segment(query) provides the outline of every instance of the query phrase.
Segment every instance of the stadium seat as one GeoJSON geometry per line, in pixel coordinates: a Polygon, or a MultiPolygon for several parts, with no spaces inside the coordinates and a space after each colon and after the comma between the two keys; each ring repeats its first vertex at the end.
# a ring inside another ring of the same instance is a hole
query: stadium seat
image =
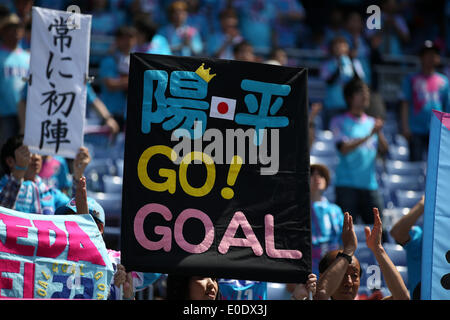
{"type": "Polygon", "coordinates": [[[425,174],[425,170],[426,164],[425,162],[415,162],[395,160],[391,160],[387,159],[385,163],[386,171],[387,174],[406,175],[416,175],[416,176],[425,174]]]}
{"type": "Polygon", "coordinates": [[[311,155],[310,158],[310,163],[313,164],[321,164],[326,165],[329,169],[329,170],[333,172],[338,164],[339,160],[340,159],[336,156],[335,155],[331,156],[315,156],[311,155]]]}
{"type": "Polygon", "coordinates": [[[406,252],[402,246],[396,244],[392,244],[386,243],[383,245],[386,252],[392,261],[394,265],[399,266],[407,266],[406,252]]]}
{"type": "Polygon", "coordinates": [[[383,226],[385,229],[389,229],[402,217],[409,212],[410,209],[408,208],[392,207],[394,208],[388,208],[383,210],[382,218],[383,222],[383,226]]]}
{"type": "Polygon", "coordinates": [[[394,160],[408,161],[409,159],[409,148],[404,146],[402,146],[390,145],[389,147],[388,158],[394,160]]]}
{"type": "Polygon", "coordinates": [[[403,135],[397,134],[394,137],[394,142],[397,146],[401,146],[408,147],[409,145],[407,140],[403,135]]]}
{"type": "Polygon", "coordinates": [[[406,190],[423,191],[425,186],[425,180],[423,176],[411,176],[395,175],[386,174],[382,175],[383,187],[388,189],[392,193],[398,190],[406,190]]]}
{"type": "Polygon", "coordinates": [[[395,205],[398,207],[404,207],[411,208],[416,204],[418,203],[421,198],[424,194],[425,193],[421,191],[405,190],[396,190],[395,193],[395,205]]]}
{"type": "Polygon", "coordinates": [[[108,219],[112,218],[113,219],[120,218],[122,209],[122,193],[114,193],[92,192],[88,192],[88,196],[96,200],[103,208],[105,212],[106,220],[107,220],[106,224],[108,227],[108,219]]]}
{"type": "Polygon", "coordinates": [[[267,282],[267,300],[290,300],[291,298],[291,293],[287,291],[285,283],[281,283],[267,282]]]}
{"type": "Polygon", "coordinates": [[[117,176],[105,175],[101,178],[103,179],[103,184],[104,192],[107,193],[122,193],[122,185],[123,181],[122,177],[117,176]]]}
{"type": "Polygon", "coordinates": [[[329,142],[321,141],[315,141],[312,146],[310,152],[311,155],[316,156],[324,156],[329,157],[338,155],[337,154],[337,150],[335,146],[334,142],[328,141],[329,142]]]}
{"type": "Polygon", "coordinates": [[[354,224],[354,230],[358,240],[358,244],[359,243],[361,242],[365,244],[365,233],[364,229],[366,225],[367,226],[369,225],[359,224],[354,224]]]}
{"type": "Polygon", "coordinates": [[[315,139],[316,141],[333,142],[334,140],[333,132],[329,130],[317,130],[315,133],[315,139]]]}
{"type": "Polygon", "coordinates": [[[365,242],[365,235],[363,236],[364,242],[359,240],[359,237],[358,240],[358,246],[356,250],[355,255],[362,265],[364,263],[367,265],[365,266],[377,264],[375,257],[374,257],[372,252],[367,246],[365,242]]]}
{"type": "Polygon", "coordinates": [[[117,159],[115,162],[117,170],[117,175],[121,177],[123,177],[124,161],[124,159],[117,159]]]}
{"type": "Polygon", "coordinates": [[[397,269],[400,274],[401,275],[406,286],[408,286],[408,270],[407,266],[396,266],[397,269]]]}

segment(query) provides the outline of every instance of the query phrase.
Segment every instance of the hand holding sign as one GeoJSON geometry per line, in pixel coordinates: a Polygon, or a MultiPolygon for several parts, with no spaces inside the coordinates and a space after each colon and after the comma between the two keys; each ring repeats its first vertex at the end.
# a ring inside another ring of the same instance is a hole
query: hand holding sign
{"type": "Polygon", "coordinates": [[[91,156],[90,156],[88,148],[85,147],[81,147],[78,152],[75,159],[74,164],[73,173],[74,179],[78,180],[83,176],[85,169],[90,162],[91,160],[91,156]]]}
{"type": "Polygon", "coordinates": [[[88,209],[87,196],[86,183],[86,179],[87,178],[83,177],[76,182],[77,184],[76,193],[75,197],[77,213],[80,214],[87,214],[89,213],[88,209]]]}
{"type": "Polygon", "coordinates": [[[134,295],[133,286],[132,273],[130,272],[127,273],[125,268],[123,265],[119,264],[117,266],[117,270],[114,276],[114,285],[120,288],[123,284],[123,297],[126,299],[132,299],[134,295]]]}

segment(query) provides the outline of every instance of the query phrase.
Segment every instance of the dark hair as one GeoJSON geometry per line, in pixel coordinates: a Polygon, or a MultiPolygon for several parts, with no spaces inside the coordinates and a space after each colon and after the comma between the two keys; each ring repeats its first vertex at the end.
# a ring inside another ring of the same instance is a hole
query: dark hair
{"type": "MultiPolygon", "coordinates": [[[[168,300],[190,300],[189,293],[189,287],[192,276],[168,274],[166,282],[167,287],[166,288],[167,295],[166,298],[168,300]]],[[[216,300],[220,300],[220,290],[216,296],[216,300]]]]}
{"type": "Polygon", "coordinates": [[[238,16],[235,10],[236,9],[231,8],[227,8],[227,9],[222,10],[219,15],[219,19],[221,20],[225,18],[229,18],[229,17],[238,19],[238,16]]]}
{"type": "Polygon", "coordinates": [[[141,17],[136,18],[134,22],[134,25],[138,32],[144,34],[147,42],[150,42],[153,38],[156,33],[157,33],[158,27],[155,23],[145,16],[141,16],[141,17]]]}
{"type": "Polygon", "coordinates": [[[134,27],[130,26],[122,26],[118,28],[115,33],[115,37],[118,38],[124,36],[128,36],[132,37],[136,35],[136,30],[134,27]]]}
{"type": "Polygon", "coordinates": [[[349,108],[351,99],[352,98],[354,94],[363,90],[367,85],[364,81],[357,76],[354,76],[350,81],[345,84],[344,89],[343,91],[345,100],[347,104],[347,108],[349,108]]]}
{"type": "Polygon", "coordinates": [[[233,48],[233,53],[234,55],[242,49],[242,48],[247,47],[251,47],[251,45],[248,41],[244,40],[236,44],[233,48]]]}
{"type": "Polygon", "coordinates": [[[11,172],[9,167],[7,163],[6,162],[6,158],[11,157],[15,158],[15,150],[21,146],[23,145],[23,135],[18,135],[16,136],[10,137],[2,147],[1,152],[1,164],[3,169],[6,174],[8,174],[11,172]]]}
{"type": "MultiPolygon", "coordinates": [[[[333,262],[336,258],[336,255],[342,251],[336,250],[332,251],[330,251],[325,254],[322,258],[319,263],[319,273],[322,274],[324,273],[333,262]]],[[[354,256],[354,257],[358,263],[360,270],[360,278],[362,277],[362,273],[363,273],[359,260],[354,256]]]]}

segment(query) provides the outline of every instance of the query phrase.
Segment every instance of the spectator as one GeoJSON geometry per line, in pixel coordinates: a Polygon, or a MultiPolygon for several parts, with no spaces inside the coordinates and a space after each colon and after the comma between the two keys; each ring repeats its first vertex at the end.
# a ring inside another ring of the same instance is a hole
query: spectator
{"type": "Polygon", "coordinates": [[[194,27],[188,24],[187,25],[188,12],[186,3],[182,1],[175,1],[169,6],[168,15],[170,23],[161,29],[161,33],[168,40],[171,50],[174,55],[185,56],[193,56],[201,54],[203,50],[203,44],[201,36],[198,30],[194,27]]]}
{"type": "Polygon", "coordinates": [[[310,181],[311,209],[311,232],[312,254],[312,272],[317,275],[319,274],[318,269],[320,260],[326,252],[338,249],[341,244],[341,235],[344,215],[340,207],[335,204],[329,202],[323,195],[324,191],[328,188],[331,179],[329,170],[325,165],[319,164],[311,164],[310,181]]]}
{"type": "Polygon", "coordinates": [[[340,37],[344,35],[345,28],[344,27],[344,16],[343,12],[340,8],[336,7],[334,7],[331,11],[329,18],[329,22],[326,24],[324,32],[325,39],[326,45],[330,46],[332,41],[337,37],[340,37]]]}
{"type": "Polygon", "coordinates": [[[326,90],[323,103],[324,107],[323,118],[323,129],[329,129],[329,123],[333,117],[343,112],[346,108],[346,103],[344,98],[343,89],[346,83],[356,76],[362,79],[365,79],[365,75],[361,65],[358,59],[351,59],[349,55],[349,46],[347,41],[344,37],[341,36],[334,38],[330,46],[332,55],[329,59],[327,59],[321,68],[320,73],[320,78],[326,82],[326,90]]]}
{"type": "Polygon", "coordinates": [[[351,81],[345,86],[344,93],[348,108],[346,113],[332,119],[331,127],[338,151],[339,161],[336,171],[336,178],[335,183],[336,189],[336,204],[344,210],[360,216],[364,224],[373,224],[373,216],[371,212],[373,207],[384,208],[383,201],[378,191],[378,183],[376,177],[376,166],[377,148],[382,153],[388,152],[388,144],[381,130],[384,124],[382,120],[369,117],[364,110],[369,106],[370,96],[370,91],[367,85],[361,80],[356,78],[351,81]]]}
{"type": "Polygon", "coordinates": [[[221,12],[220,16],[220,20],[221,30],[214,33],[207,37],[207,51],[209,55],[216,58],[226,59],[233,60],[233,46],[243,41],[243,38],[240,33],[238,26],[238,18],[236,13],[234,9],[228,9],[221,12]]]}
{"type": "Polygon", "coordinates": [[[360,62],[365,76],[365,80],[370,87],[371,81],[371,76],[370,57],[371,49],[368,42],[363,34],[363,29],[364,27],[361,15],[357,12],[353,11],[348,14],[346,21],[346,30],[344,31],[344,35],[349,43],[350,49],[350,57],[353,59],[357,58],[360,62]]]}
{"type": "Polygon", "coordinates": [[[233,6],[238,12],[240,24],[240,29],[244,38],[257,50],[262,51],[269,52],[274,45],[275,35],[273,27],[276,17],[276,2],[273,0],[233,0],[233,6]]]}
{"type": "Polygon", "coordinates": [[[308,120],[309,133],[308,137],[309,149],[310,150],[315,140],[316,128],[316,122],[317,117],[320,113],[322,111],[323,107],[322,103],[318,102],[315,102],[311,104],[308,120]]]}
{"type": "MultiPolygon", "coordinates": [[[[353,221],[351,215],[347,212],[344,213],[344,221],[342,233],[343,251],[334,251],[327,253],[320,263],[320,275],[316,291],[315,299],[320,300],[325,300],[329,299],[338,300],[355,300],[360,286],[361,266],[354,254],[357,248],[358,240],[353,228],[353,221]]],[[[404,300],[409,300],[409,294],[401,276],[385,251],[382,245],[382,222],[377,208],[373,208],[374,220],[374,225],[372,229],[365,227],[366,243],[368,247],[374,255],[379,265],[386,283],[392,295],[383,299],[404,300]]]]}
{"type": "Polygon", "coordinates": [[[109,111],[113,116],[115,120],[119,125],[120,131],[124,131],[127,101],[128,79],[130,53],[132,49],[136,44],[136,30],[131,27],[122,26],[117,31],[115,36],[116,52],[112,55],[106,57],[101,61],[99,75],[101,82],[101,92],[100,96],[102,101],[104,101],[109,111]]]}
{"type": "Polygon", "coordinates": [[[53,156],[42,156],[42,167],[38,175],[42,178],[43,182],[50,188],[56,188],[62,191],[64,194],[69,195],[72,185],[72,181],[69,170],[69,167],[65,158],[55,155],[53,156]]]}
{"type": "Polygon", "coordinates": [[[0,52],[0,94],[1,98],[0,117],[0,145],[3,145],[7,139],[19,133],[19,123],[17,107],[22,90],[25,85],[23,78],[28,76],[30,55],[18,46],[24,34],[24,29],[18,16],[13,13],[0,20],[0,37],[1,41],[0,52]]]}
{"type": "MultiPolygon", "coordinates": [[[[107,252],[110,259],[113,265],[114,273],[113,285],[111,285],[108,297],[108,300],[133,300],[134,298],[135,291],[145,288],[155,281],[160,277],[160,274],[155,274],[136,272],[126,272],[126,268],[120,263],[120,257],[121,255],[119,251],[108,249],[107,252]],[[123,285],[123,296],[121,292],[122,288],[123,285]]],[[[73,198],[65,205],[60,207],[56,210],[55,215],[60,215],[89,213],[93,218],[98,227],[99,231],[103,237],[106,220],[104,209],[98,202],[91,198],[87,197],[86,182],[85,176],[76,181],[77,183],[77,192],[75,198],[73,198]]]]}
{"type": "Polygon", "coordinates": [[[381,28],[368,31],[369,38],[377,34],[381,35],[380,52],[385,55],[402,55],[404,50],[404,45],[408,43],[410,38],[409,30],[406,22],[398,10],[398,5],[396,0],[383,0],[381,3],[381,28]]]}
{"type": "Polygon", "coordinates": [[[269,60],[265,61],[265,63],[270,64],[278,65],[283,66],[287,66],[288,60],[288,59],[287,55],[284,49],[280,48],[273,48],[270,53],[269,56],[269,60]]]}
{"type": "Polygon", "coordinates": [[[233,47],[233,52],[234,60],[250,62],[256,62],[257,60],[256,56],[254,54],[253,48],[251,44],[246,41],[242,41],[233,47]]]}
{"type": "Polygon", "coordinates": [[[410,161],[423,161],[428,149],[430,122],[433,109],[446,112],[450,112],[449,101],[449,82],[446,76],[436,71],[436,67],[439,63],[440,59],[438,48],[432,42],[427,40],[419,52],[421,67],[420,71],[407,76],[403,81],[401,97],[401,126],[403,136],[409,141],[410,161]]]}
{"type": "Polygon", "coordinates": [[[406,251],[407,258],[408,278],[408,288],[411,296],[414,296],[414,289],[420,284],[421,278],[422,254],[422,247],[423,231],[421,227],[416,224],[424,212],[424,197],[422,197],[416,205],[405,215],[400,218],[390,230],[391,235],[397,243],[403,246],[406,251]]]}
{"type": "Polygon", "coordinates": [[[306,38],[306,29],[303,23],[306,17],[306,13],[301,1],[295,0],[278,0],[276,3],[276,18],[274,22],[275,37],[274,45],[283,48],[299,48],[300,40],[306,38]]]}
{"type": "Polygon", "coordinates": [[[135,21],[136,34],[137,44],[133,51],[138,52],[153,54],[161,54],[170,55],[172,54],[169,43],[165,37],[157,33],[158,30],[156,25],[150,20],[144,16],[139,16],[135,21]]]}
{"type": "Polygon", "coordinates": [[[208,277],[192,276],[177,275],[169,274],[167,278],[167,300],[220,300],[219,288],[218,284],[217,279],[208,277]]]}
{"type": "Polygon", "coordinates": [[[105,0],[89,0],[88,4],[88,12],[92,15],[92,19],[91,30],[93,36],[114,35],[118,27],[124,25],[126,21],[125,12],[118,10],[111,11],[109,1],[105,0]]]}
{"type": "MultiPolygon", "coordinates": [[[[1,153],[1,163],[6,173],[0,181],[0,203],[5,207],[28,213],[35,213],[40,214],[53,215],[56,208],[67,203],[70,198],[58,189],[47,186],[38,175],[42,166],[42,157],[37,154],[30,154],[28,147],[23,145],[23,136],[15,136],[10,138],[2,148],[1,153]]],[[[83,173],[91,158],[87,148],[81,147],[74,161],[73,175],[73,179],[77,180],[82,177],[83,173]]]]}

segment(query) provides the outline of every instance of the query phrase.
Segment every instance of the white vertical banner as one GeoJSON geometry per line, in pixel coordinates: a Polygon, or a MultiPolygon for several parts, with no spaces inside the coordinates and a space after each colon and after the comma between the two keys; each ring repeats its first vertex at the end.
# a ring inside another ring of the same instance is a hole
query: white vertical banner
{"type": "Polygon", "coordinates": [[[92,16],[68,12],[32,7],[32,24],[30,74],[27,96],[25,129],[24,144],[28,145],[31,152],[47,155],[58,155],[68,158],[74,158],[78,150],[83,144],[83,135],[87,94],[86,79],[88,75],[91,22],[92,16]]]}

